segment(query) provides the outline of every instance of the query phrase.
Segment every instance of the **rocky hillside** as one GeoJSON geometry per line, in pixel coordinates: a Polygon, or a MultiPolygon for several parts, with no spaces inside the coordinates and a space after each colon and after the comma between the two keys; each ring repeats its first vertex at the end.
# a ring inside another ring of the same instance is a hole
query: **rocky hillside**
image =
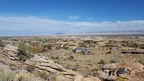
{"type": "MultiPolygon", "coordinates": [[[[83,75],[71,70],[67,69],[66,70],[63,66],[56,63],[51,60],[48,59],[50,58],[43,56],[35,55],[35,56],[31,58],[26,60],[26,61],[22,63],[19,62],[18,63],[19,59],[16,54],[17,54],[17,50],[16,52],[17,47],[10,45],[6,45],[1,51],[0,55],[4,57],[10,61],[17,62],[15,63],[21,64],[21,68],[22,67],[21,69],[26,69],[25,67],[32,66],[28,68],[27,69],[27,71],[31,73],[34,71],[35,68],[35,71],[39,72],[43,72],[48,73],[46,76],[46,74],[42,76],[41,74],[41,76],[47,81],[47,80],[50,81],[48,80],[53,81],[79,81],[83,80],[98,81],[102,81],[96,77],[88,76],[83,76],[83,75]]],[[[16,77],[12,77],[11,81],[13,81],[14,78],[14,81],[16,81],[15,78],[16,77]]],[[[17,64],[14,65],[17,70],[17,64]]],[[[6,64],[9,65],[12,63],[10,62],[8,63],[6,64]]],[[[3,62],[2,60],[1,62],[3,62]]],[[[22,77],[24,77],[23,75],[22,77]]],[[[30,81],[32,81],[31,79],[30,81]]]]}
{"type": "Polygon", "coordinates": [[[144,59],[144,54],[122,54],[121,52],[126,50],[131,51],[143,50],[144,42],[144,41],[137,39],[140,37],[131,37],[127,38],[127,37],[120,38],[117,40],[109,40],[111,39],[115,39],[115,37],[109,38],[111,37],[100,37],[103,38],[99,40],[94,37],[91,37],[96,40],[92,40],[90,36],[88,39],[84,37],[85,38],[79,39],[67,39],[56,38],[48,39],[29,38],[7,39],[3,39],[0,43],[0,77],[0,81],[54,81],[144,81],[144,65],[143,67],[144,59]],[[81,47],[82,48],[90,51],[89,53],[77,52],[73,50],[77,47],[81,47]]]}

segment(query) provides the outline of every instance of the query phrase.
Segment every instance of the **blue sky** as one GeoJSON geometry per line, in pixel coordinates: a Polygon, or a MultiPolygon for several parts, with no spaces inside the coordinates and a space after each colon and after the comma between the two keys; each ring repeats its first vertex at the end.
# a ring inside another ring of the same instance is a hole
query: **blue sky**
{"type": "Polygon", "coordinates": [[[59,33],[66,32],[64,33],[71,32],[84,32],[105,31],[109,31],[130,30],[144,30],[144,0],[0,0],[0,35],[19,35],[40,34],[48,34],[59,33]]]}

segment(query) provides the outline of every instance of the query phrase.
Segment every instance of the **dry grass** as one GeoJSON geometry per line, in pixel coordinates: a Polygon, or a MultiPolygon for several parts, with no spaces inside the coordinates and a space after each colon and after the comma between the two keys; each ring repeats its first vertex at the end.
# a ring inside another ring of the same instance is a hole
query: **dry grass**
{"type": "Polygon", "coordinates": [[[8,65],[3,65],[1,62],[0,65],[1,66],[0,69],[0,81],[44,81],[44,80],[36,77],[32,74],[27,72],[24,70],[12,71],[8,65]]]}
{"type": "Polygon", "coordinates": [[[14,78],[13,81],[36,81],[36,79],[32,77],[26,72],[22,70],[23,71],[18,71],[20,72],[16,73],[14,78]]]}
{"type": "Polygon", "coordinates": [[[12,81],[16,73],[16,72],[9,70],[9,68],[7,66],[1,65],[0,70],[0,81],[12,81]]]}

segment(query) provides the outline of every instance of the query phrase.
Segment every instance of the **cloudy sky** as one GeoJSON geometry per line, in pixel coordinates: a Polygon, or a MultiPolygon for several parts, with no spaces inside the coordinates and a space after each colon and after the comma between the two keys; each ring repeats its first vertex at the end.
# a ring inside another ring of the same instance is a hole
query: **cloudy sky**
{"type": "Polygon", "coordinates": [[[85,32],[106,31],[112,31],[133,30],[144,30],[144,0],[0,0],[0,35],[28,35],[35,34],[33,35],[42,34],[50,34],[59,33],[78,32],[85,32]]]}

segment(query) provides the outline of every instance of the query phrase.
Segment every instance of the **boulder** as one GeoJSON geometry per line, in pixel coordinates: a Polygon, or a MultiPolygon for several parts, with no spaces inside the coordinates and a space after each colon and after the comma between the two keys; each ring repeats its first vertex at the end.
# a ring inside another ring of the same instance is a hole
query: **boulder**
{"type": "Polygon", "coordinates": [[[100,77],[104,80],[116,80],[117,78],[116,72],[112,72],[111,70],[105,70],[103,71],[98,71],[99,75],[99,77],[100,77]]]}
{"type": "Polygon", "coordinates": [[[55,79],[54,77],[52,81],[75,81],[73,80],[78,81],[100,81],[97,77],[87,76],[83,76],[80,74],[74,71],[67,69],[66,69],[61,65],[57,63],[53,62],[55,61],[50,60],[46,57],[43,56],[43,57],[36,55],[30,59],[26,60],[25,63],[29,65],[35,63],[37,68],[39,68],[41,70],[45,70],[54,74],[56,74],[55,79]]]}
{"type": "Polygon", "coordinates": [[[137,62],[132,62],[134,63],[130,62],[123,62],[118,64],[118,68],[122,68],[129,67],[134,70],[143,71],[144,71],[144,68],[143,70],[144,66],[143,65],[137,62]]]}
{"type": "Polygon", "coordinates": [[[133,69],[132,73],[129,78],[129,81],[144,81],[144,72],[138,72],[134,70],[133,69]]]}
{"type": "Polygon", "coordinates": [[[144,71],[144,67],[141,63],[135,62],[133,63],[132,63],[130,67],[132,68],[130,69],[141,71],[139,72],[144,71]]]}
{"type": "Polygon", "coordinates": [[[52,80],[53,81],[73,81],[73,80],[67,77],[63,74],[59,74],[55,76],[52,80]]]}
{"type": "Polygon", "coordinates": [[[107,64],[103,65],[103,67],[101,68],[106,69],[117,69],[117,64],[115,63],[111,63],[113,64],[107,64]]]}
{"type": "Polygon", "coordinates": [[[19,58],[17,56],[17,51],[18,47],[11,45],[7,44],[9,45],[6,45],[3,49],[2,53],[8,57],[9,59],[14,60],[18,60],[19,58]]]}
{"type": "Polygon", "coordinates": [[[62,66],[58,64],[53,62],[54,61],[49,60],[51,61],[46,62],[48,63],[43,63],[43,61],[40,65],[42,66],[49,67],[59,70],[64,70],[66,69],[62,66]]]}
{"type": "Polygon", "coordinates": [[[86,77],[84,77],[84,81],[102,81],[96,77],[88,76],[86,77]]]}
{"type": "Polygon", "coordinates": [[[106,64],[102,66],[102,71],[98,71],[100,77],[102,77],[102,79],[107,80],[115,80],[117,77],[116,71],[117,69],[117,64],[115,63],[111,63],[113,64],[106,64]]]}
{"type": "Polygon", "coordinates": [[[31,65],[32,64],[36,64],[36,67],[42,70],[47,70],[49,72],[56,74],[62,72],[63,72],[64,75],[68,75],[73,76],[78,75],[80,74],[71,70],[66,69],[61,65],[57,63],[53,62],[55,61],[50,60],[46,57],[42,56],[43,57],[36,55],[30,59],[26,60],[25,63],[26,64],[31,65]]]}
{"type": "Polygon", "coordinates": [[[132,69],[129,67],[120,67],[122,68],[118,68],[117,73],[117,75],[123,78],[128,79],[131,74],[132,69]]]}
{"type": "Polygon", "coordinates": [[[37,65],[35,66],[41,70],[45,70],[52,73],[56,74],[58,71],[52,68],[48,67],[40,66],[41,65],[37,65]]]}
{"type": "Polygon", "coordinates": [[[132,62],[134,63],[130,62],[122,62],[124,63],[119,63],[118,66],[117,75],[123,78],[125,78],[129,80],[130,81],[141,81],[139,80],[143,79],[144,75],[144,69],[143,71],[144,66],[141,64],[137,62],[132,62]]]}
{"type": "Polygon", "coordinates": [[[76,76],[74,81],[101,81],[99,78],[90,76],[86,76],[78,75],[80,76],[76,76]]]}
{"type": "Polygon", "coordinates": [[[17,51],[18,47],[11,45],[7,44],[9,45],[6,45],[3,49],[3,51],[9,52],[8,51],[15,53],[17,53],[17,51]]]}

